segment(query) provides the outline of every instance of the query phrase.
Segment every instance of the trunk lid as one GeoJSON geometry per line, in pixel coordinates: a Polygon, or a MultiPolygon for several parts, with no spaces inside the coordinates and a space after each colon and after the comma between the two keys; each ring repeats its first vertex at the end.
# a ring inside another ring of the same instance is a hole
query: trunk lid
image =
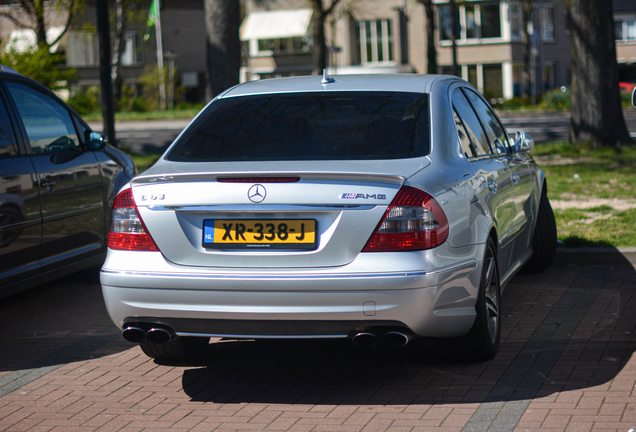
{"type": "Polygon", "coordinates": [[[317,162],[235,163],[176,163],[163,161],[133,181],[133,195],[144,223],[163,255],[174,264],[201,267],[248,268],[301,268],[340,266],[353,261],[369,239],[406,178],[428,165],[427,157],[409,160],[320,162],[321,170],[316,170],[317,162]],[[311,238],[311,228],[315,226],[315,238],[311,238]]]}

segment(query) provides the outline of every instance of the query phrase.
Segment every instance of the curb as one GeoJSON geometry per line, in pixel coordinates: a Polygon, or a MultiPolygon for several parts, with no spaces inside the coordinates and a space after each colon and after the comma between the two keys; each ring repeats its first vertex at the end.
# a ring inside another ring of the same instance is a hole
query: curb
{"type": "Polygon", "coordinates": [[[567,265],[636,265],[636,248],[630,247],[628,248],[582,248],[568,249],[558,248],[554,264],[567,265]]]}

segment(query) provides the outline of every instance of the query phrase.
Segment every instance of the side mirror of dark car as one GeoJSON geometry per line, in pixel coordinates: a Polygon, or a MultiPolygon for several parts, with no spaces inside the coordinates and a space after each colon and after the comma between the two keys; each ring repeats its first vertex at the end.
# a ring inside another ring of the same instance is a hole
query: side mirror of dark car
{"type": "Polygon", "coordinates": [[[105,136],[99,133],[87,130],[86,133],[86,140],[87,146],[89,150],[98,150],[102,149],[105,145],[105,136]]]}
{"type": "Polygon", "coordinates": [[[517,131],[515,137],[514,147],[515,153],[526,152],[530,152],[534,147],[534,141],[532,137],[528,135],[523,131],[517,131]]]}

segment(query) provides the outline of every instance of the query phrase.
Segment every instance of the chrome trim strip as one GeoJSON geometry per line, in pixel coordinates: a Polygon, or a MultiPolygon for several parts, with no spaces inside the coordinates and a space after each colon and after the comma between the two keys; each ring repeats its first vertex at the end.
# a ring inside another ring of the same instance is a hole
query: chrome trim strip
{"type": "MultiPolygon", "coordinates": [[[[449,273],[453,273],[451,277],[456,276],[456,272],[471,271],[477,267],[477,262],[474,260],[434,270],[425,271],[403,272],[367,273],[361,273],[339,274],[335,273],[315,274],[294,274],[282,273],[262,274],[264,273],[252,274],[194,273],[165,273],[126,271],[119,271],[102,269],[100,273],[111,275],[139,277],[170,278],[185,279],[214,279],[237,280],[248,280],[252,279],[267,280],[301,280],[324,279],[379,278],[410,277],[429,276],[449,273]]],[[[241,269],[236,269],[237,273],[241,269]]]]}
{"type": "MultiPolygon", "coordinates": [[[[337,171],[324,172],[308,171],[278,171],[268,170],[260,172],[250,171],[228,171],[163,174],[152,174],[139,176],[132,180],[133,185],[186,182],[215,182],[219,176],[226,177],[266,177],[279,176],[283,177],[288,176],[300,177],[300,182],[329,180],[334,181],[350,181],[364,183],[373,183],[400,186],[407,179],[403,176],[391,174],[367,173],[356,173],[337,171]]],[[[428,165],[419,167],[423,170],[428,165]]]]}
{"type": "Polygon", "coordinates": [[[38,218],[17,222],[1,226],[0,229],[0,234],[14,230],[23,229],[27,228],[41,225],[42,222],[40,217],[36,217],[38,218]]]}
{"type": "Polygon", "coordinates": [[[318,339],[341,338],[347,338],[348,334],[324,335],[249,335],[227,334],[200,333],[176,332],[174,333],[178,336],[212,337],[225,338],[248,339],[318,339]]]}
{"type": "Polygon", "coordinates": [[[252,212],[291,212],[306,211],[329,210],[370,210],[376,208],[378,205],[341,205],[339,204],[331,205],[262,205],[212,205],[190,206],[158,206],[148,205],[147,208],[153,211],[185,211],[194,213],[197,212],[205,213],[225,211],[230,212],[241,212],[245,211],[252,212]]]}

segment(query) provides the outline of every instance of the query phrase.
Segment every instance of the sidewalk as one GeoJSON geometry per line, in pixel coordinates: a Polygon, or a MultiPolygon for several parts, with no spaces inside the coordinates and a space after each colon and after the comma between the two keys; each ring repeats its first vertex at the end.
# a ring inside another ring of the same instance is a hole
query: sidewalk
{"type": "MultiPolygon", "coordinates": [[[[477,363],[441,358],[433,343],[413,343],[402,349],[357,350],[347,341],[212,341],[203,360],[184,364],[158,364],[146,357],[137,346],[124,341],[109,320],[103,302],[96,268],[7,299],[0,304],[0,327],[5,332],[0,344],[0,431],[266,431],[387,431],[404,432],[447,431],[627,431],[636,428],[636,313],[636,268],[624,258],[609,265],[556,264],[540,275],[516,275],[502,296],[502,349],[493,361],[477,363]]],[[[620,256],[628,257],[634,252],[621,250],[620,256]]],[[[570,253],[559,250],[558,260],[570,253]]]]}

